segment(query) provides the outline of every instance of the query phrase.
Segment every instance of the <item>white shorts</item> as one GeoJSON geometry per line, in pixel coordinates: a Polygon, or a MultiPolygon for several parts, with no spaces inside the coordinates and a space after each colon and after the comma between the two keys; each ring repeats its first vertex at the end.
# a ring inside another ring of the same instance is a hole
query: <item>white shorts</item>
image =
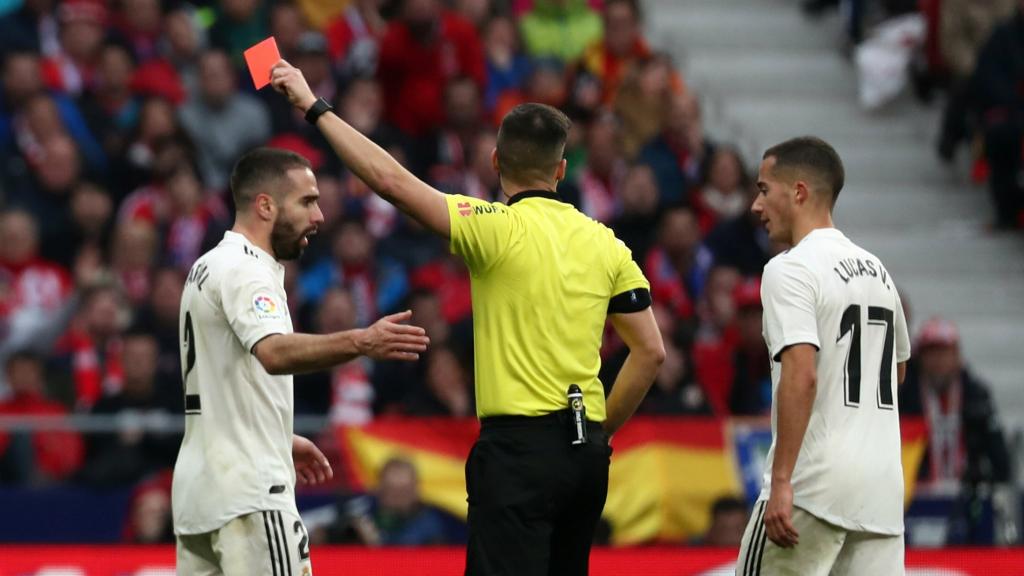
{"type": "Polygon", "coordinates": [[[904,537],[874,534],[847,530],[825,522],[799,508],[793,507],[792,522],[799,535],[799,545],[785,550],[767,539],[763,519],[766,500],[757,502],[743,537],[736,567],[736,576],[858,576],[862,575],[901,576],[905,574],[904,561],[904,537]]]}
{"type": "Polygon", "coordinates": [[[308,535],[302,521],[294,513],[286,511],[262,511],[235,518],[219,529],[209,533],[177,536],[177,575],[182,576],[312,576],[308,535]]]}

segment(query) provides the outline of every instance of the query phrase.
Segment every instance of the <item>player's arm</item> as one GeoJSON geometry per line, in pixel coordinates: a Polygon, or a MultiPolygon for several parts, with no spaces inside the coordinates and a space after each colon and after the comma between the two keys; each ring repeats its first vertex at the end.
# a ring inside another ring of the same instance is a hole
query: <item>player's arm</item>
{"type": "MultiPolygon", "coordinates": [[[[380,196],[437,234],[446,239],[450,237],[450,216],[444,195],[417,178],[385,151],[334,114],[327,113],[320,116],[316,125],[344,164],[380,196]]],[[[316,99],[302,75],[301,71],[282,60],[271,70],[271,81],[274,88],[287,96],[290,103],[304,113],[315,103],[316,99]]]]}
{"type": "Polygon", "coordinates": [[[259,340],[252,348],[252,352],[270,374],[295,374],[323,370],[362,356],[380,360],[416,360],[430,342],[423,328],[399,323],[411,318],[410,310],[382,318],[368,328],[338,332],[324,335],[302,334],[271,334],[259,340]]]}
{"type": "Polygon", "coordinates": [[[656,376],[666,354],[660,331],[653,314],[649,283],[632,257],[630,250],[608,230],[605,240],[609,243],[606,250],[610,257],[615,276],[608,308],[608,317],[614,329],[629,349],[629,353],[617,376],[606,402],[606,420],[603,426],[609,435],[614,434],[633,414],[646,395],[656,376]]]}
{"type": "Polygon", "coordinates": [[[779,546],[788,547],[798,544],[798,535],[790,521],[789,514],[781,515],[776,509],[792,509],[792,494],[791,481],[794,469],[808,424],[816,395],[816,347],[810,344],[797,344],[786,348],[781,352],[781,373],[776,397],[777,425],[771,481],[771,502],[765,513],[764,520],[768,537],[779,546]]]}
{"type": "Polygon", "coordinates": [[[899,362],[897,365],[897,384],[901,386],[904,382],[906,377],[907,363],[905,362],[899,362]]]}
{"type": "Polygon", "coordinates": [[[764,523],[767,537],[780,547],[788,548],[798,544],[799,535],[792,523],[793,489],[791,480],[811,414],[816,394],[816,354],[820,346],[817,323],[817,305],[818,283],[816,277],[805,264],[793,258],[781,257],[772,261],[765,267],[762,279],[762,302],[764,306],[764,323],[766,339],[770,346],[769,353],[775,362],[781,362],[779,383],[773,398],[777,424],[775,434],[769,498],[764,510],[764,523]]]}
{"type": "Polygon", "coordinates": [[[616,378],[607,401],[607,414],[604,428],[609,435],[614,434],[633,414],[646,395],[657,374],[666,354],[660,332],[649,304],[649,293],[647,294],[648,304],[642,311],[609,314],[609,318],[615,330],[629,349],[629,353],[616,378]]]}

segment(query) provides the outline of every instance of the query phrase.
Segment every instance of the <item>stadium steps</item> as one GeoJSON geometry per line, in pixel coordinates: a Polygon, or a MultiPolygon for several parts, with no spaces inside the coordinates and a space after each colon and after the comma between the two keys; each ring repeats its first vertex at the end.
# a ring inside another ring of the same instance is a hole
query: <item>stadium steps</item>
{"type": "Polygon", "coordinates": [[[794,135],[813,133],[830,141],[845,160],[848,181],[838,203],[836,221],[851,238],[881,257],[910,298],[914,325],[938,313],[955,321],[961,328],[966,358],[975,371],[992,384],[1001,418],[1015,427],[1024,428],[1024,244],[1022,236],[987,233],[991,212],[986,189],[968,184],[966,160],[951,168],[939,164],[932,152],[938,125],[939,105],[921,106],[907,95],[877,111],[864,112],[857,102],[857,79],[853,64],[841,55],[840,23],[835,15],[813,23],[800,14],[797,0],[645,0],[645,18],[651,43],[670,53],[690,84],[701,96],[707,132],[718,139],[736,143],[753,166],[765,147],[794,135]]]}

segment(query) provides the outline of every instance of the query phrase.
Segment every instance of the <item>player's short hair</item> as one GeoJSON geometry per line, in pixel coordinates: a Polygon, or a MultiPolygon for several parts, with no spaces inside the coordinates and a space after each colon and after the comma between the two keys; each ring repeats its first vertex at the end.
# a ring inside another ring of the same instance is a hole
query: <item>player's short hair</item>
{"type": "Polygon", "coordinates": [[[775,157],[776,161],[773,171],[786,170],[802,173],[803,177],[811,177],[822,192],[831,194],[831,204],[834,206],[845,180],[845,172],[841,159],[833,147],[822,139],[812,136],[802,136],[785,141],[770,148],[764,153],[763,158],[775,157]]]}
{"type": "Polygon", "coordinates": [[[505,115],[500,126],[496,143],[498,163],[502,176],[513,182],[524,184],[532,181],[550,178],[557,165],[561,162],[565,146],[572,123],[565,114],[553,107],[537,103],[526,103],[517,106],[505,115]]]}
{"type": "Polygon", "coordinates": [[[230,187],[236,211],[245,211],[260,193],[270,194],[279,202],[281,198],[278,182],[289,170],[306,168],[311,169],[311,164],[306,158],[292,151],[266,147],[259,147],[246,153],[235,163],[230,178],[230,187]]]}

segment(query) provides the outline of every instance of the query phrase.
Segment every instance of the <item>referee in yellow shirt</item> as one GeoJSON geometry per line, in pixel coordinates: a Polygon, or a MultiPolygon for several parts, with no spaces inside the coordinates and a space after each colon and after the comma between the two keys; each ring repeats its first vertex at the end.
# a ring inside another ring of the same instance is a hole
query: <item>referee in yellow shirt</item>
{"type": "Polygon", "coordinates": [[[442,194],[416,178],[390,156],[335,115],[325,101],[316,99],[298,70],[282,61],[272,70],[272,83],[323,133],[343,162],[378,194],[450,242],[450,249],[464,259],[471,274],[474,329],[476,400],[482,430],[465,466],[470,516],[466,576],[583,576],[587,574],[590,545],[607,496],[610,436],[630,417],[648,390],[664,357],[664,347],[650,307],[649,285],[626,247],[610,230],[563,202],[555,190],[565,173],[564,147],[570,124],[564,114],[546,105],[521,104],[503,118],[493,159],[508,204],[486,202],[466,196],[442,194]],[[607,318],[631,350],[606,402],[598,375],[602,332],[607,318]],[[581,394],[587,420],[579,421],[581,404],[571,402],[570,392],[581,394]]]}

